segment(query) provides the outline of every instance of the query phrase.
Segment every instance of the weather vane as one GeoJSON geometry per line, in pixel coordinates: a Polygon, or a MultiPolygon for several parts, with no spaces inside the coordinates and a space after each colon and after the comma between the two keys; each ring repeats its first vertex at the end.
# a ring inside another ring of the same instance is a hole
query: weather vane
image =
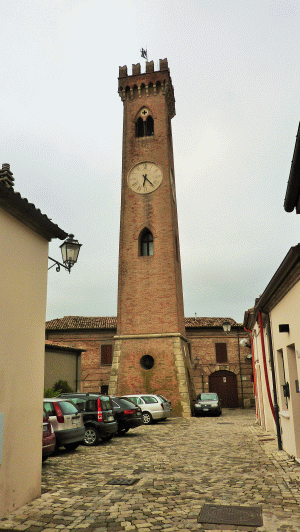
{"type": "Polygon", "coordinates": [[[147,49],[145,49],[141,48],[140,53],[141,51],[141,57],[142,57],[148,61],[147,49]]]}

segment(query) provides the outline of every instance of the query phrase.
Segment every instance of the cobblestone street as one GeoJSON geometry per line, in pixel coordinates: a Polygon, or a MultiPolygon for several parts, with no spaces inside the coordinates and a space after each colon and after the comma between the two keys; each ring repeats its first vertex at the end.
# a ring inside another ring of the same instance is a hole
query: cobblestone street
{"type": "MultiPolygon", "coordinates": [[[[91,448],[81,446],[73,453],[60,450],[59,454],[48,459],[43,465],[43,493],[41,497],[11,514],[0,522],[0,528],[31,532],[84,531],[88,532],[155,531],[198,531],[209,530],[208,526],[196,522],[203,504],[262,506],[264,526],[259,528],[232,527],[231,530],[255,530],[263,532],[300,532],[300,465],[283,452],[277,451],[277,441],[274,434],[266,434],[255,423],[254,410],[225,410],[221,418],[201,417],[184,420],[175,418],[150,426],[144,426],[128,432],[125,437],[116,437],[110,442],[91,448]],[[132,486],[107,484],[112,479],[139,479],[132,486]]],[[[209,525],[211,530],[226,530],[215,525],[209,525]]]]}

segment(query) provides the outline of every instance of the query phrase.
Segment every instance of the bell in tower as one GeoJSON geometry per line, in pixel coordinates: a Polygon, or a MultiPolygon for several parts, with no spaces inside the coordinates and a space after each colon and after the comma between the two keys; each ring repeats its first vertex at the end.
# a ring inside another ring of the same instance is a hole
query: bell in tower
{"type": "Polygon", "coordinates": [[[185,331],[180,254],[178,229],[171,121],[175,114],[175,98],[167,60],[160,60],[160,69],[155,72],[153,61],[146,63],[146,72],[142,74],[140,64],[132,66],[132,75],[128,75],[126,66],[119,68],[119,94],[123,103],[123,143],[118,293],[117,330],[109,388],[109,394],[118,395],[147,393],[162,394],[171,400],[174,414],[187,417],[191,415],[190,401],[194,395],[188,346],[185,331]]]}

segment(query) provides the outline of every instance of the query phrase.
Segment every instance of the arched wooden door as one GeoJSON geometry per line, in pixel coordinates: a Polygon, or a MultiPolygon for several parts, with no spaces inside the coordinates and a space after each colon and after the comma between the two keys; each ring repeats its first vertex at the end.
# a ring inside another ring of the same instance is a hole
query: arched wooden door
{"type": "Polygon", "coordinates": [[[224,370],[220,370],[213,373],[209,375],[209,391],[212,392],[217,393],[220,399],[222,407],[227,408],[236,408],[239,406],[238,402],[237,379],[236,375],[229,371],[224,370]]]}

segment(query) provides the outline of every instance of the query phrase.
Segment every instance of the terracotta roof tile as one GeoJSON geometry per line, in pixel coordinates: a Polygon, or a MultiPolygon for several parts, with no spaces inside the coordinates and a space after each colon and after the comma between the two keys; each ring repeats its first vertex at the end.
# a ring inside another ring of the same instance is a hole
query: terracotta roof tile
{"type": "Polygon", "coordinates": [[[117,317],[96,317],[74,316],[66,316],[60,319],[56,319],[46,322],[46,329],[88,329],[115,329],[117,325],[117,317]]]}
{"type": "Polygon", "coordinates": [[[194,327],[195,328],[200,327],[204,328],[205,327],[222,327],[224,322],[227,321],[233,326],[239,326],[243,325],[236,322],[236,321],[231,318],[219,317],[218,318],[212,317],[195,317],[193,318],[185,318],[185,326],[188,328],[194,327]]]}
{"type": "Polygon", "coordinates": [[[51,340],[45,340],[45,347],[55,347],[60,350],[64,350],[80,352],[86,351],[83,349],[76,348],[66,344],[62,344],[51,340]]]}
{"type": "MultiPolygon", "coordinates": [[[[46,323],[46,329],[50,330],[81,329],[116,329],[117,325],[117,317],[96,317],[74,316],[65,316],[65,317],[51,320],[46,323]]],[[[243,326],[231,318],[217,318],[195,317],[193,318],[185,318],[185,325],[187,328],[222,327],[224,321],[229,321],[232,326],[243,326]]]]}

